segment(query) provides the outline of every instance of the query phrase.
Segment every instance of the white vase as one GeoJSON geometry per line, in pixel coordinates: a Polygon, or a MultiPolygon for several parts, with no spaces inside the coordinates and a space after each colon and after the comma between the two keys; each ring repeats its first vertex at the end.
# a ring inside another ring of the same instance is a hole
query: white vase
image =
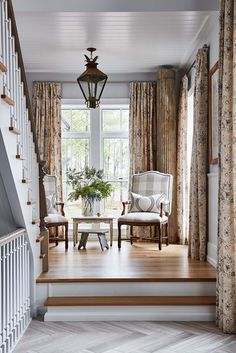
{"type": "Polygon", "coordinates": [[[89,197],[86,197],[82,198],[82,212],[83,216],[93,216],[94,214],[94,199],[95,198],[87,196],[89,197]]]}

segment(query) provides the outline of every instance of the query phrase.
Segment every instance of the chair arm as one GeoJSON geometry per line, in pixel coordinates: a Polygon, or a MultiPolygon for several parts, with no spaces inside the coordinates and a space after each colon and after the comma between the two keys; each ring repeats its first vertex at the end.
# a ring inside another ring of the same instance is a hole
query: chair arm
{"type": "Polygon", "coordinates": [[[59,206],[60,206],[60,212],[62,216],[65,216],[64,207],[64,202],[56,202],[56,205],[59,206]]]}
{"type": "Polygon", "coordinates": [[[131,203],[131,201],[123,201],[122,204],[123,207],[121,215],[124,215],[126,212],[126,206],[130,205],[131,203]]]}
{"type": "Polygon", "coordinates": [[[163,217],[163,215],[167,216],[167,217],[169,216],[169,212],[167,211],[166,210],[166,206],[168,206],[170,202],[168,199],[163,200],[160,204],[160,216],[163,217]]]}

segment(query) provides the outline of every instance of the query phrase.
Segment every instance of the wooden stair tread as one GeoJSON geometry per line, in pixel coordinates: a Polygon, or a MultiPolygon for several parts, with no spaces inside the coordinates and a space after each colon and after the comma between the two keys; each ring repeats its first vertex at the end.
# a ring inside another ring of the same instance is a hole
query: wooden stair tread
{"type": "Polygon", "coordinates": [[[15,127],[11,126],[9,127],[9,131],[10,131],[15,134],[18,135],[22,134],[21,133],[20,130],[15,127]]]}
{"type": "Polygon", "coordinates": [[[148,277],[138,278],[132,277],[128,278],[124,277],[116,278],[105,277],[103,278],[85,277],[63,277],[59,278],[52,275],[51,274],[51,278],[50,275],[46,277],[40,276],[37,278],[36,283],[99,283],[108,282],[113,283],[120,282],[118,283],[127,282],[138,283],[161,282],[184,282],[192,283],[195,282],[209,282],[214,283],[216,282],[216,278],[207,278],[203,277],[195,278],[184,278],[186,277],[178,278],[179,277],[172,278],[168,277],[168,278],[163,276],[163,277],[154,278],[152,277],[148,278],[148,277]]]}
{"type": "Polygon", "coordinates": [[[130,306],[151,305],[155,306],[162,305],[216,305],[216,296],[152,296],[112,296],[106,297],[102,296],[100,297],[48,297],[44,304],[46,306],[130,306]]]}
{"type": "Polygon", "coordinates": [[[32,222],[33,225],[40,223],[40,219],[33,219],[32,222]]]}
{"type": "Polygon", "coordinates": [[[3,72],[7,72],[7,68],[1,61],[0,63],[0,71],[3,72]]]}
{"type": "Polygon", "coordinates": [[[35,205],[37,203],[34,201],[27,201],[27,205],[35,205]]]}
{"type": "Polygon", "coordinates": [[[44,235],[40,235],[42,236],[38,236],[36,239],[36,242],[40,242],[44,240],[44,235]]]}
{"type": "Polygon", "coordinates": [[[27,184],[32,182],[32,180],[30,179],[24,178],[23,180],[22,178],[22,183],[27,184]]]}
{"type": "Polygon", "coordinates": [[[14,106],[15,104],[15,103],[10,97],[5,94],[1,94],[1,98],[3,101],[9,105],[14,106]]]}
{"type": "Polygon", "coordinates": [[[21,160],[26,160],[26,157],[22,156],[24,155],[17,154],[16,157],[16,159],[21,160]]]}

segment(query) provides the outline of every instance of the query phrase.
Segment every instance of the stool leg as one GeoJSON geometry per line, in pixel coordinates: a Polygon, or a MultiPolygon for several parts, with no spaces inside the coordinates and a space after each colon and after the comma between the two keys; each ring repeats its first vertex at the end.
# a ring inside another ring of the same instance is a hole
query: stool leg
{"type": "Polygon", "coordinates": [[[68,222],[65,226],[65,250],[68,250],[68,222]]]}
{"type": "Polygon", "coordinates": [[[103,247],[100,234],[97,234],[98,238],[101,248],[102,252],[103,251],[103,247]]]}

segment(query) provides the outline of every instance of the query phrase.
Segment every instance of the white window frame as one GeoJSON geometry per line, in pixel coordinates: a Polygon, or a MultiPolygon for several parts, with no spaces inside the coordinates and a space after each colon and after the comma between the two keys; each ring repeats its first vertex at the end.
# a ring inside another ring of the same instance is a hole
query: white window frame
{"type": "MultiPolygon", "coordinates": [[[[113,110],[118,109],[129,109],[129,99],[108,99],[104,100],[104,104],[101,104],[99,108],[95,109],[90,109],[90,130],[87,132],[77,132],[79,133],[72,132],[68,132],[68,138],[78,137],[79,138],[89,138],[89,166],[93,166],[97,169],[103,169],[103,165],[104,161],[103,156],[103,152],[104,138],[123,138],[125,139],[129,137],[129,132],[103,132],[102,110],[109,109],[113,110]]],[[[61,109],[87,109],[83,101],[81,100],[67,99],[63,99],[62,102],[61,109]]],[[[96,202],[95,205],[95,212],[103,212],[104,208],[104,202],[96,202]]],[[[117,181],[112,179],[107,181],[113,182],[117,181]]],[[[124,182],[129,180],[125,179],[122,179],[124,182]]],[[[62,138],[66,138],[63,135],[62,138]]]]}

